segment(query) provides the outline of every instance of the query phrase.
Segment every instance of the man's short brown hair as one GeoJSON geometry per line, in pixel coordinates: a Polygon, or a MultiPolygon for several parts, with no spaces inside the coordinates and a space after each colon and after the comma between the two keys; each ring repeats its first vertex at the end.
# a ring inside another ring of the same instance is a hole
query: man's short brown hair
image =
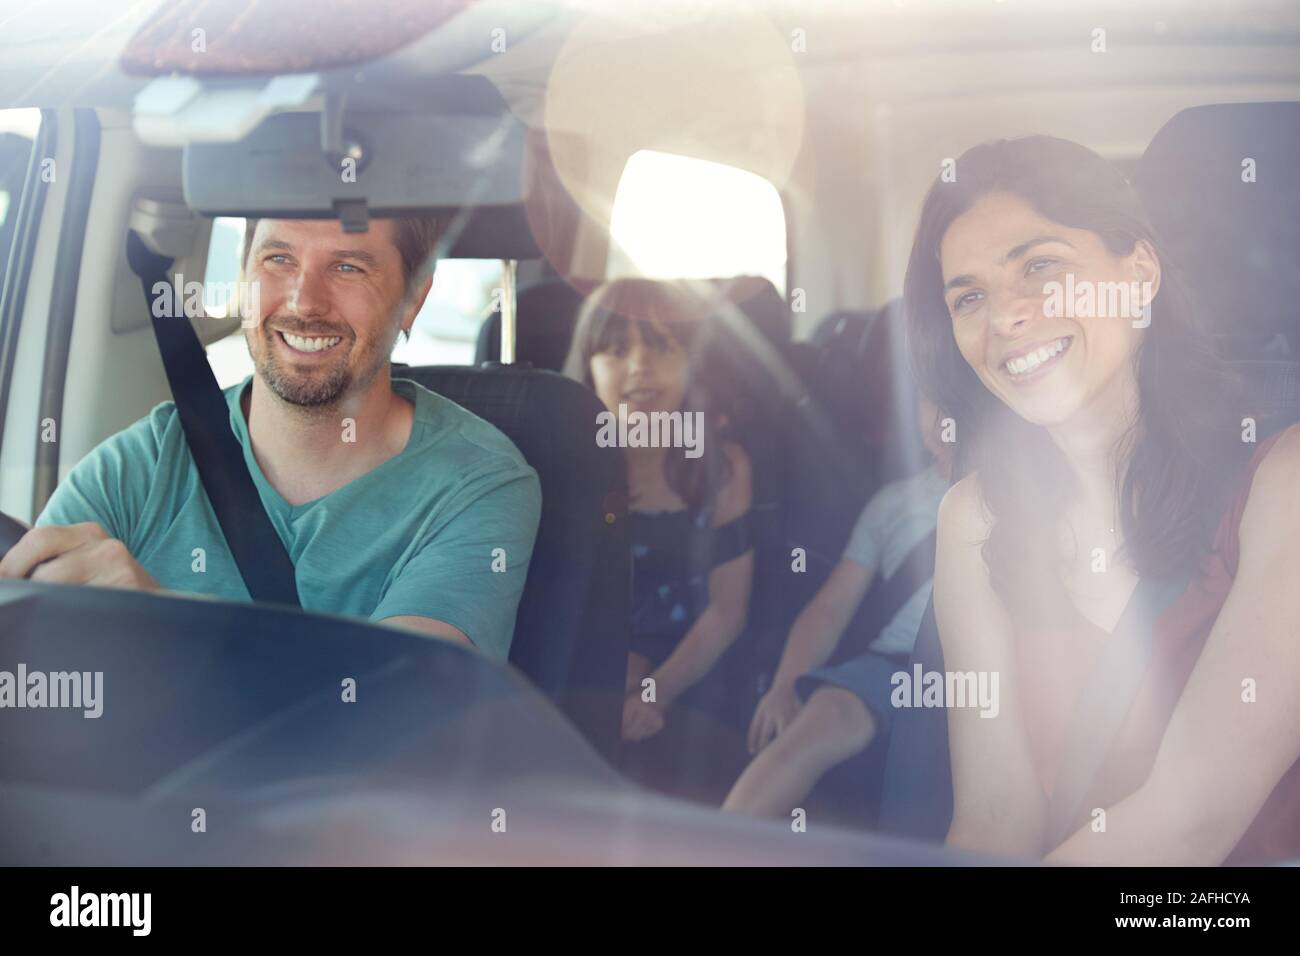
{"type": "MultiPolygon", "coordinates": [[[[442,235],[446,224],[437,215],[425,213],[393,218],[394,226],[394,242],[402,259],[405,290],[409,293],[424,273],[424,269],[442,235]]],[[[252,242],[259,218],[247,218],[245,228],[242,255],[242,265],[246,268],[248,256],[252,247],[252,242]]]]}

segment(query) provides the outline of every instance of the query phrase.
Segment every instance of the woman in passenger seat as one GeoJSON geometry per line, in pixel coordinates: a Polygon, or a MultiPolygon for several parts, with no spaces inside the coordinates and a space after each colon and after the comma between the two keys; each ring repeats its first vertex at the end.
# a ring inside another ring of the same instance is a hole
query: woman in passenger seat
{"type": "MultiPolygon", "coordinates": [[[[924,389],[956,423],[957,480],[939,509],[934,605],[946,672],[943,676],[954,793],[950,845],[1074,863],[1182,865],[1283,859],[1300,855],[1300,593],[1295,585],[1300,559],[1300,427],[1268,434],[1254,406],[1233,389],[1194,319],[1194,306],[1131,186],[1114,167],[1083,146],[1045,136],[975,146],[956,161],[956,181],[936,181],[925,200],[906,278],[905,296],[914,361],[924,389]],[[949,690],[964,673],[995,689],[993,709],[963,705],[949,690]]],[[[1232,282],[1236,275],[1202,277],[1204,281],[1232,282]]]]}
{"type": "MultiPolygon", "coordinates": [[[[889,589],[880,586],[907,572],[913,550],[925,547],[932,568],[933,539],[939,503],[949,486],[951,455],[941,437],[942,423],[933,402],[920,398],[917,419],[924,447],[932,459],[922,471],[882,487],[864,507],[837,567],[792,626],[770,689],[760,700],[750,723],[748,751],[755,756],[728,794],[722,809],[759,816],[787,816],[827,771],[863,751],[876,739],[881,714],[889,710],[893,674],[906,666],[930,594],[931,576],[918,573],[893,605],[868,618],[881,626],[868,637],[867,651],[827,667],[861,603],[890,600],[889,589]]],[[[864,808],[872,802],[865,792],[860,796],[864,808]]]]}
{"type": "MultiPolygon", "coordinates": [[[[677,723],[676,731],[655,746],[658,768],[646,772],[671,788],[670,778],[708,772],[717,759],[710,729],[703,729],[698,717],[716,709],[719,687],[705,679],[746,626],[754,562],[747,523],[751,499],[750,461],[742,447],[727,436],[728,412],[714,378],[702,369],[702,349],[691,349],[707,316],[707,306],[680,283],[621,278],[603,285],[589,297],[579,315],[565,373],[593,389],[609,411],[607,422],[617,423],[628,467],[630,535],[633,549],[633,604],[623,723],[624,741],[642,743],[677,723]],[[638,420],[651,423],[650,434],[637,435],[638,420]],[[664,759],[676,765],[671,771],[661,766],[664,759]]],[[[725,735],[720,722],[712,730],[725,735]]]]}

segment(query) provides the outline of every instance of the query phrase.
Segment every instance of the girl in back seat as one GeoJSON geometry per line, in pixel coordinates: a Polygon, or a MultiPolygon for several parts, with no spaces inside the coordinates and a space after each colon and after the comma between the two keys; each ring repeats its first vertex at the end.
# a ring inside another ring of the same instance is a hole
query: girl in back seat
{"type": "Polygon", "coordinates": [[[593,389],[608,411],[593,427],[597,442],[622,445],[627,462],[633,569],[631,637],[623,714],[625,772],[659,788],[702,799],[715,795],[743,754],[743,736],[726,716],[728,689],[717,665],[745,628],[754,566],[748,523],[751,500],[750,460],[741,446],[727,437],[728,412],[717,377],[705,371],[705,349],[693,348],[710,310],[685,284],[641,279],[620,279],[602,285],[583,303],[566,366],[566,374],[593,389]]]}
{"type": "MultiPolygon", "coordinates": [[[[956,161],[956,180],[935,182],[925,201],[904,285],[910,341],[923,388],[956,423],[957,481],[940,506],[933,602],[946,674],[989,676],[999,699],[991,712],[945,696],[955,805],[947,842],[966,848],[1074,863],[1194,865],[1300,858],[1300,535],[1300,426],[1269,432],[1258,407],[1232,385],[1194,320],[1194,304],[1133,188],[1116,168],[1085,147],[1048,136],[977,145],[956,161]]],[[[1201,282],[1240,282],[1238,275],[1199,276],[1201,282]]]]}

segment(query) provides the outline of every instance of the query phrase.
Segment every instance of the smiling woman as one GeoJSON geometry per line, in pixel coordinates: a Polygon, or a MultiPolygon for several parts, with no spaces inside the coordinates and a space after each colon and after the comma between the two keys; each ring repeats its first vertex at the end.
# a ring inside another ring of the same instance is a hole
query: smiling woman
{"type": "Polygon", "coordinates": [[[1003,673],[1002,720],[982,722],[957,709],[948,714],[955,801],[949,843],[1092,862],[1213,863],[1295,853],[1297,825],[1300,783],[1293,717],[1284,701],[1261,710],[1234,686],[1272,661],[1294,662],[1295,606],[1271,572],[1281,552],[1296,552],[1256,523],[1288,510],[1279,475],[1300,471],[1300,433],[1277,435],[1256,448],[1241,432],[1241,411],[1135,193],[1120,173],[1085,147],[1045,136],[976,146],[957,161],[957,182],[936,182],[925,202],[905,284],[915,358],[925,386],[961,432],[957,482],[940,509],[934,596],[935,617],[949,670],[1003,673]],[[1069,314],[1051,305],[1052,287],[1132,284],[1150,290],[1145,324],[1094,306],[1069,314]],[[1241,735],[1270,740],[1243,766],[1186,784],[1207,750],[1234,754],[1241,735]],[[1087,838],[1098,813],[1111,815],[1110,841],[1087,838]]]}
{"type": "MultiPolygon", "coordinates": [[[[957,183],[937,183],[927,198],[905,284],[914,351],[922,375],[942,409],[961,427],[956,475],[979,471],[985,499],[997,521],[985,548],[994,587],[1007,603],[1029,617],[1061,605],[1049,572],[1059,564],[1054,536],[1040,534],[1042,515],[1061,515],[1077,492],[1076,479],[1044,427],[1073,418],[1093,421],[1132,451],[1113,507],[1097,516],[1100,527],[1118,529],[1136,572],[1149,574],[1191,569],[1204,551],[1225,481],[1243,459],[1237,421],[1224,408],[1232,383],[1218,361],[1179,282],[1162,275],[1159,243],[1132,188],[1117,170],[1082,146],[1047,136],[977,146],[959,159],[957,183]],[[1048,314],[1046,284],[1073,276],[1072,281],[1150,281],[1156,290],[1149,329],[1106,315],[1071,318],[1048,314]],[[1055,361],[1034,363],[1027,356],[1056,349],[1055,361]]],[[[1114,463],[1104,451],[1097,465],[1112,479],[1114,463]]]]}

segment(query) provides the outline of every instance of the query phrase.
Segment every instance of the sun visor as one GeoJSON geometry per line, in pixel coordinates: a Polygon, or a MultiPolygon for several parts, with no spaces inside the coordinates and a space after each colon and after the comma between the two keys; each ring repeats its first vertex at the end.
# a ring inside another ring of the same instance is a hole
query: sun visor
{"type": "Polygon", "coordinates": [[[509,113],[445,115],[372,112],[342,114],[333,122],[323,113],[299,112],[270,115],[239,141],[227,143],[189,143],[183,151],[183,188],[187,205],[204,215],[299,218],[340,217],[348,230],[364,230],[369,217],[421,210],[458,209],[490,210],[520,207],[525,199],[524,159],[526,127],[509,113]]]}

